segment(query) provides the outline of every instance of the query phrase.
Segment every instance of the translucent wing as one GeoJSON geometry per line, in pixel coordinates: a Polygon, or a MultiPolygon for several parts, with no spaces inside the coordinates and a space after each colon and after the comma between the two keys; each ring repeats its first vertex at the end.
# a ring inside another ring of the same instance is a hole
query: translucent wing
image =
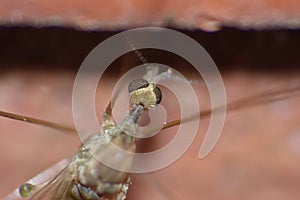
{"type": "MultiPolygon", "coordinates": [[[[56,176],[57,176],[57,174],[67,166],[70,161],[70,159],[63,159],[54,165],[36,176],[28,181],[27,182],[34,185],[40,185],[48,182],[56,176]]],[[[27,198],[21,197],[19,193],[19,188],[16,189],[5,197],[4,200],[20,200],[29,199],[27,198]]],[[[49,185],[51,183],[48,183],[48,184],[49,185]]],[[[45,187],[47,187],[46,185],[45,187]]]]}
{"type": "MultiPolygon", "coordinates": [[[[75,198],[71,197],[69,193],[75,182],[73,178],[72,173],[67,166],[64,170],[60,173],[50,182],[45,186],[40,189],[33,197],[29,198],[29,200],[74,200],[75,198]]],[[[115,195],[108,197],[102,197],[96,200],[119,200],[121,199],[119,195],[123,195],[120,193],[116,193],[115,195]]],[[[84,200],[84,198],[81,199],[84,200]]]]}
{"type": "MultiPolygon", "coordinates": [[[[4,198],[4,200],[73,200],[73,199],[68,192],[74,183],[73,173],[70,169],[68,164],[70,163],[70,159],[64,159],[57,163],[53,166],[26,182],[34,185],[38,185],[36,191],[34,191],[34,195],[28,198],[22,197],[19,192],[19,188],[16,189],[11,193],[4,198]]],[[[108,197],[102,197],[97,200],[120,200],[125,195],[126,197],[126,191],[122,193],[120,190],[120,193],[116,193],[115,195],[108,197]]]]}
{"type": "Polygon", "coordinates": [[[43,187],[36,192],[33,197],[30,198],[30,200],[42,200],[40,199],[47,200],[65,200],[69,199],[67,195],[67,192],[73,181],[72,177],[69,170],[68,171],[68,167],[66,167],[63,171],[58,174],[53,180],[48,183],[43,187]]]}
{"type": "MultiPolygon", "coordinates": [[[[75,199],[70,196],[69,192],[72,186],[73,188],[74,180],[68,167],[66,167],[57,177],[50,182],[44,187],[39,190],[33,197],[29,198],[29,200],[73,200],[75,199]]],[[[115,198],[119,195],[115,195],[115,197],[108,198],[104,198],[104,197],[97,200],[117,200],[117,198],[115,198]]]]}

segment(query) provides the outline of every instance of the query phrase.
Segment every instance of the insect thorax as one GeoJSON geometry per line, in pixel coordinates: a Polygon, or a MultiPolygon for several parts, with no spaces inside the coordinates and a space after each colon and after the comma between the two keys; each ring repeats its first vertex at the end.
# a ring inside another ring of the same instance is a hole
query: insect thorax
{"type": "MultiPolygon", "coordinates": [[[[74,177],[75,183],[72,188],[71,193],[75,200],[88,199],[95,199],[103,197],[107,198],[114,197],[118,196],[118,199],[122,199],[121,196],[126,196],[126,192],[128,188],[129,182],[128,173],[121,171],[116,170],[109,167],[100,162],[101,158],[107,157],[118,158],[118,152],[115,151],[112,145],[112,143],[119,146],[119,145],[129,151],[133,152],[135,149],[135,145],[134,141],[124,134],[122,134],[120,129],[120,133],[116,136],[112,136],[108,134],[104,133],[98,134],[90,138],[87,142],[74,157],[72,169],[76,173],[74,177]]],[[[124,167],[131,165],[124,162],[124,167]]]]}

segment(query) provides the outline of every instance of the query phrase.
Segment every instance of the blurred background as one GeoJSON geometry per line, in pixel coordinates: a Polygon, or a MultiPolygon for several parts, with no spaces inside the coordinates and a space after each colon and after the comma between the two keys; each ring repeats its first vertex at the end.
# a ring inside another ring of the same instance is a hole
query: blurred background
{"type": "MultiPolygon", "coordinates": [[[[226,0],[222,1],[127,1],[86,1],[80,0],[59,2],[7,0],[0,3],[0,110],[21,114],[57,122],[72,126],[72,88],[77,71],[82,61],[93,48],[105,39],[123,30],[144,26],[158,26],[171,28],[183,32],[200,43],[211,56],[221,72],[226,89],[228,102],[267,91],[299,85],[300,47],[300,2],[295,0],[249,1],[226,0]]],[[[201,121],[198,135],[189,150],[174,164],[160,171],[144,174],[132,175],[132,184],[128,194],[128,199],[158,200],[173,199],[231,199],[273,199],[299,199],[300,171],[300,98],[294,98],[236,110],[228,113],[223,131],[219,141],[211,154],[203,160],[198,160],[198,152],[210,120],[201,121]]],[[[68,157],[76,152],[81,143],[77,135],[61,132],[47,128],[3,118],[0,118],[0,199],[27,180],[63,158],[68,157]]],[[[113,85],[122,74],[135,65],[140,64],[137,56],[133,53],[121,57],[113,63],[99,84],[96,107],[100,116],[108,102],[113,85]]],[[[167,64],[184,73],[191,79],[195,78],[193,69],[181,59],[164,51],[141,51],[149,61],[167,64]]],[[[140,152],[158,148],[167,143],[176,131],[176,126],[162,132],[162,137],[155,137],[148,141],[143,141],[139,144],[140,152]]],[[[199,96],[201,108],[209,108],[209,100],[205,86],[199,84],[194,86],[199,96]]],[[[166,108],[170,119],[178,118],[178,112],[168,103],[174,99],[166,95],[162,103],[166,108]]]]}

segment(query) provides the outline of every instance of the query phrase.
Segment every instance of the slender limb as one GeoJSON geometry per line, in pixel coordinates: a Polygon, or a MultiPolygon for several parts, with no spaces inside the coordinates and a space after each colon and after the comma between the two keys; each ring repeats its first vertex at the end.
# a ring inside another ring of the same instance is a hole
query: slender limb
{"type": "MultiPolygon", "coordinates": [[[[274,90],[266,92],[261,93],[249,98],[242,99],[228,104],[226,110],[226,111],[230,111],[251,106],[253,106],[261,104],[268,103],[285,99],[292,97],[296,95],[299,95],[300,91],[300,86],[290,88],[286,89],[274,90]]],[[[173,121],[167,122],[162,129],[166,129],[180,124],[185,122],[190,121],[199,117],[205,117],[205,118],[210,116],[212,112],[217,112],[223,108],[224,107],[220,107],[213,110],[208,109],[203,111],[199,113],[195,113],[186,118],[182,119],[178,119],[173,121]]]]}
{"type": "Polygon", "coordinates": [[[0,111],[0,116],[12,119],[21,121],[35,124],[48,127],[51,128],[59,130],[64,131],[75,133],[76,132],[75,128],[67,126],[61,124],[39,119],[30,117],[27,116],[10,113],[8,112],[0,111]]]}
{"type": "Polygon", "coordinates": [[[109,101],[108,105],[107,105],[103,114],[103,119],[105,120],[109,120],[113,121],[112,112],[112,110],[114,106],[115,99],[118,98],[118,97],[120,93],[120,88],[117,88],[116,92],[115,93],[114,99],[111,98],[109,101]]]}
{"type": "Polygon", "coordinates": [[[112,101],[110,100],[105,110],[105,114],[111,117],[112,115],[112,101]]]}
{"type": "Polygon", "coordinates": [[[115,123],[114,122],[112,115],[112,101],[110,100],[104,112],[103,114],[102,112],[102,119],[103,117],[102,121],[101,126],[103,129],[104,130],[108,129],[113,126],[114,126],[115,123]]]}

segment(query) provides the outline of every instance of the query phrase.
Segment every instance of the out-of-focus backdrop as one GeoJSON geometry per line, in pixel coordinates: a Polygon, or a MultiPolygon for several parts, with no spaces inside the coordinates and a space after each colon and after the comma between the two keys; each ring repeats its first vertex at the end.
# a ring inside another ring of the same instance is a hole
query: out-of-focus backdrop
{"type": "MultiPolygon", "coordinates": [[[[1,1],[0,10],[0,110],[12,112],[63,123],[69,125],[73,124],[71,107],[73,82],[80,64],[88,53],[103,40],[125,29],[143,26],[160,26],[174,28],[190,36],[201,44],[211,56],[221,72],[226,88],[228,102],[272,89],[286,88],[300,84],[299,73],[300,60],[299,56],[300,32],[300,4],[296,0],[248,1],[168,1],[54,1],[50,3],[43,1],[15,1],[1,1]]],[[[299,186],[300,182],[300,112],[300,98],[295,97],[290,99],[237,110],[228,113],[221,138],[211,154],[203,160],[197,159],[198,152],[210,120],[201,121],[199,132],[190,149],[174,164],[162,170],[153,173],[132,175],[132,184],[128,194],[128,199],[158,200],[173,199],[257,199],[288,199],[295,200],[300,198],[299,186]]],[[[26,123],[0,118],[0,199],[27,180],[63,158],[74,154],[80,145],[80,141],[77,136],[26,123]]],[[[132,54],[115,62],[100,84],[97,96],[97,109],[100,115],[108,101],[114,81],[131,66],[140,61],[132,54]]],[[[183,71],[193,78],[192,72],[182,60],[171,55],[162,56],[161,52],[145,52],[144,53],[148,60],[161,62],[183,71]]],[[[141,150],[159,148],[173,137],[177,127],[162,132],[165,137],[144,141],[140,146],[141,150]]],[[[194,85],[200,100],[201,107],[209,109],[209,102],[203,84],[194,85]]],[[[176,118],[176,108],[171,107],[167,96],[163,100],[170,118],[176,118]]]]}

